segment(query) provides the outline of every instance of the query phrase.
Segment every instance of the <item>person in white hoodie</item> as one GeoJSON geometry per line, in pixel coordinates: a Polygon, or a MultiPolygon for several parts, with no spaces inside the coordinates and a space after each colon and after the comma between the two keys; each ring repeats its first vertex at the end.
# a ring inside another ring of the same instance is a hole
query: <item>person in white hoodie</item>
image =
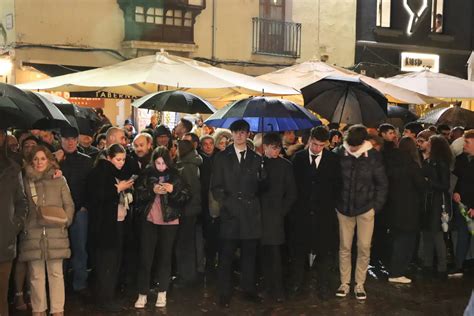
{"type": "Polygon", "coordinates": [[[357,300],[365,300],[367,296],[364,287],[370,256],[370,252],[374,223],[375,213],[381,210],[385,202],[388,190],[388,183],[381,155],[375,150],[367,139],[368,135],[366,127],[362,125],[355,125],[350,127],[344,141],[343,145],[333,151],[339,155],[342,179],[342,191],[336,205],[339,227],[340,244],[339,249],[339,260],[341,284],[335,295],[339,297],[346,297],[350,290],[351,268],[351,251],[354,233],[357,225],[357,257],[354,293],[357,300]]]}

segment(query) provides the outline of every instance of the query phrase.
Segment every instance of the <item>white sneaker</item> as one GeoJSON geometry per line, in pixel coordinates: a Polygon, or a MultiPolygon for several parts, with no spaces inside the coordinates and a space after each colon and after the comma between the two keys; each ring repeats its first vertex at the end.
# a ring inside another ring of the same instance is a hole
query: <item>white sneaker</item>
{"type": "Polygon", "coordinates": [[[147,295],[145,295],[139,294],[137,301],[135,303],[135,308],[140,309],[144,308],[147,302],[147,295]]]}
{"type": "Polygon", "coordinates": [[[412,280],[404,276],[400,276],[400,277],[393,278],[389,278],[388,281],[392,283],[409,284],[413,281],[412,280]]]}
{"type": "Polygon", "coordinates": [[[346,297],[350,290],[350,288],[349,284],[341,284],[339,288],[337,289],[336,294],[337,297],[346,297]]]}
{"type": "Polygon", "coordinates": [[[354,289],[355,298],[358,300],[365,300],[367,297],[367,295],[365,291],[364,286],[363,284],[356,284],[356,285],[354,289]]]}
{"type": "Polygon", "coordinates": [[[158,307],[165,307],[166,305],[166,291],[164,292],[159,292],[157,298],[157,300],[155,306],[158,307]]]}

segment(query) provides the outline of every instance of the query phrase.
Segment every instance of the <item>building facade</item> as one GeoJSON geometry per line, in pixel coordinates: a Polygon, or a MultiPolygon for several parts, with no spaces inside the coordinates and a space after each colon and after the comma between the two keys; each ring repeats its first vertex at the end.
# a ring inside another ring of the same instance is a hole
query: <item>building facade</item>
{"type": "Polygon", "coordinates": [[[387,77],[395,75],[403,71],[410,71],[425,68],[467,79],[467,63],[470,55],[474,48],[474,2],[470,0],[449,1],[445,0],[364,0],[357,2],[356,37],[356,52],[355,56],[356,70],[364,72],[371,76],[378,77],[387,77]]]}
{"type": "MultiPolygon", "coordinates": [[[[354,64],[356,0],[155,0],[86,0],[76,1],[54,0],[1,0],[0,6],[0,80],[18,84],[87,69],[110,65],[128,59],[155,53],[163,49],[171,53],[199,60],[234,71],[256,76],[309,59],[322,59],[341,66],[350,66],[354,64]]],[[[106,107],[106,111],[117,111],[115,106],[106,107]]],[[[126,100],[127,112],[130,102],[126,100]]],[[[121,98],[112,94],[111,98],[121,98]]]]}

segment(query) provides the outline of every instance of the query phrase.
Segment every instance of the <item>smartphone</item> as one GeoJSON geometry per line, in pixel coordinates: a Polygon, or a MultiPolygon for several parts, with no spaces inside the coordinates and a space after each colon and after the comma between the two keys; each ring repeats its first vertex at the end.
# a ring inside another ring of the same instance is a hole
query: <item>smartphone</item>
{"type": "Polygon", "coordinates": [[[130,181],[134,181],[140,176],[136,175],[132,175],[129,180],[130,181]]]}

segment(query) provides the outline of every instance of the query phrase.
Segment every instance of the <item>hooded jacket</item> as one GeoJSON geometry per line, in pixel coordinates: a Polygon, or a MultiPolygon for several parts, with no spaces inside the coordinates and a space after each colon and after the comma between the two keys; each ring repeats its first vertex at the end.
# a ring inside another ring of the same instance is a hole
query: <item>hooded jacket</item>
{"type": "Polygon", "coordinates": [[[201,184],[200,179],[199,168],[202,164],[202,158],[195,149],[183,157],[179,157],[177,166],[184,180],[190,187],[192,196],[191,200],[185,205],[183,215],[186,216],[195,216],[201,214],[201,184]]]}
{"type": "Polygon", "coordinates": [[[337,203],[337,210],[342,214],[346,216],[357,216],[367,212],[373,209],[377,212],[383,208],[386,198],[388,190],[388,183],[381,155],[372,146],[370,142],[366,141],[362,144],[360,149],[355,152],[349,151],[349,146],[346,142],[342,145],[333,151],[340,156],[340,161],[342,180],[342,188],[341,195],[337,203]]]}
{"type": "Polygon", "coordinates": [[[30,166],[26,166],[25,170],[24,185],[29,204],[30,211],[26,220],[24,232],[20,236],[20,249],[19,260],[28,262],[38,260],[66,259],[70,257],[71,253],[69,245],[68,232],[67,227],[46,227],[39,224],[37,220],[37,206],[33,200],[30,185],[30,180],[35,186],[38,198],[37,202],[39,206],[57,206],[63,208],[68,218],[67,226],[71,225],[74,214],[74,204],[65,177],[53,178],[55,168],[50,168],[43,172],[37,172],[30,166]]]}
{"type": "Polygon", "coordinates": [[[28,203],[24,192],[23,181],[20,166],[10,159],[0,160],[0,186],[3,190],[0,190],[0,221],[2,228],[0,231],[0,263],[13,260],[16,256],[16,248],[17,237],[23,227],[28,211],[28,203]]]}

